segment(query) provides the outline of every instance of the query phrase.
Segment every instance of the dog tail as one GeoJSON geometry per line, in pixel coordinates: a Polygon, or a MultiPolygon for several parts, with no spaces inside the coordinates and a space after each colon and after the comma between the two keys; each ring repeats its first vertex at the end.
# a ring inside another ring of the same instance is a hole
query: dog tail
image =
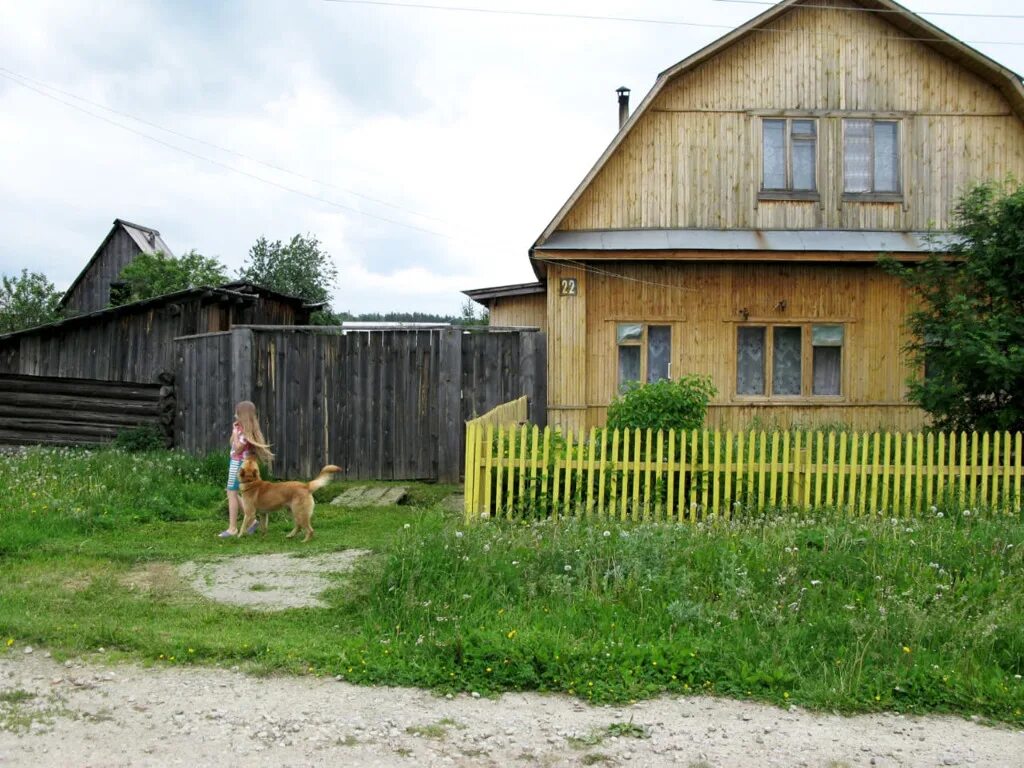
{"type": "Polygon", "coordinates": [[[321,471],[317,477],[308,483],[308,487],[310,491],[315,491],[323,487],[329,483],[333,473],[342,472],[342,468],[335,465],[326,465],[321,471]]]}

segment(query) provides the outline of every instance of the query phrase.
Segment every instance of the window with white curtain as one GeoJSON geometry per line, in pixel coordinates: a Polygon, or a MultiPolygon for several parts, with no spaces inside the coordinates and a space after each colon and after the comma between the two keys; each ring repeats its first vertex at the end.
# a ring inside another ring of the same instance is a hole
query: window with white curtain
{"type": "Polygon", "coordinates": [[[804,396],[842,397],[843,351],[846,330],[842,324],[821,324],[803,323],[786,325],[746,325],[737,327],[736,366],[736,395],[741,396],[795,397],[804,396]]]}
{"type": "Polygon", "coordinates": [[[843,150],[844,192],[848,194],[897,194],[901,192],[899,134],[899,122],[894,120],[844,119],[843,124],[843,150]]]}

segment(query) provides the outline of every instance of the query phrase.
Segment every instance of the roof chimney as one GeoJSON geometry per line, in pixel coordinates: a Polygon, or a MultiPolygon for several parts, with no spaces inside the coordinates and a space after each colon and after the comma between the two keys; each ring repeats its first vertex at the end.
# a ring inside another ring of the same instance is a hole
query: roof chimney
{"type": "Polygon", "coordinates": [[[619,117],[619,129],[621,129],[627,121],[629,117],[629,101],[630,89],[624,86],[615,89],[618,95],[619,117]]]}

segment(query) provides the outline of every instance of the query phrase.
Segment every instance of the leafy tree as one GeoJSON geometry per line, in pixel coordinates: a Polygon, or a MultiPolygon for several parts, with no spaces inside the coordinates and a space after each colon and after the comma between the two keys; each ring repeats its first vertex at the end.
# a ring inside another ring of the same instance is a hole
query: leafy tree
{"type": "MultiPolygon", "coordinates": [[[[261,236],[251,248],[246,261],[239,273],[240,279],[287,294],[300,297],[311,303],[328,302],[332,288],[337,280],[337,270],[329,254],[323,250],[317,238],[310,236],[295,235],[286,245],[279,241],[270,242],[261,236]]],[[[327,305],[323,314],[323,319],[335,317],[327,305]]]]}
{"type": "Polygon", "coordinates": [[[225,268],[217,259],[204,256],[192,250],[177,258],[160,252],[152,254],[141,253],[122,269],[118,279],[124,286],[111,294],[111,305],[116,306],[167,294],[197,286],[216,286],[229,282],[225,268]]]}
{"type": "Polygon", "coordinates": [[[889,257],[882,260],[883,266],[911,288],[919,300],[919,307],[909,315],[907,323],[912,339],[905,348],[912,362],[926,373],[909,381],[909,398],[929,414],[939,429],[1024,430],[1024,186],[1011,183],[983,183],[971,189],[956,203],[952,245],[936,248],[918,265],[901,265],[889,257]]]}
{"type": "Polygon", "coordinates": [[[664,380],[644,385],[634,382],[629,389],[610,404],[607,414],[607,426],[611,429],[621,429],[686,430],[696,429],[703,426],[710,401],[718,393],[709,376],[687,375],[675,380],[664,380]]]}
{"type": "Polygon", "coordinates": [[[461,308],[461,314],[458,320],[459,324],[467,326],[487,326],[489,323],[489,314],[486,308],[481,308],[478,312],[475,302],[467,298],[461,308]]]}
{"type": "Polygon", "coordinates": [[[20,276],[3,276],[0,288],[0,333],[8,333],[52,322],[61,319],[62,313],[59,304],[62,294],[43,274],[22,269],[20,276]]]}

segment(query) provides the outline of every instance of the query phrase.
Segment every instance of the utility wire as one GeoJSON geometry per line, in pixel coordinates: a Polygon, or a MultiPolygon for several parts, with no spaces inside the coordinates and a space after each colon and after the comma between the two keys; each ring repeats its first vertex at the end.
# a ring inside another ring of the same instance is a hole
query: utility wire
{"type": "MultiPolygon", "coordinates": [[[[472,6],[450,6],[422,3],[401,3],[388,0],[323,0],[339,4],[454,12],[492,15],[597,21],[621,22],[732,30],[737,29],[736,25],[684,21],[673,19],[550,12],[484,8],[472,6]]],[[[992,41],[972,40],[961,40],[962,43],[973,45],[991,45],[1024,46],[1024,42],[1001,40],[992,41]]],[[[782,35],[801,33],[796,30],[783,30],[767,27],[754,26],[748,31],[782,35]]],[[[887,40],[898,40],[935,43],[937,39],[907,36],[890,36],[887,40]]]]}
{"type": "Polygon", "coordinates": [[[5,72],[0,72],[1,77],[47,98],[128,132],[149,140],[172,150],[179,152],[229,171],[297,195],[332,206],[338,209],[397,226],[421,232],[450,240],[480,244],[480,241],[473,241],[364,211],[332,200],[297,189],[249,172],[163,140],[96,113],[46,92],[28,83],[11,76],[5,72]]]}
{"type": "Polygon", "coordinates": [[[282,173],[317,184],[332,188],[379,205],[395,209],[414,216],[435,221],[439,223],[454,226],[452,222],[426,214],[355,191],[330,182],[306,175],[217,144],[209,141],[191,136],[128,113],[120,111],[83,97],[50,84],[0,66],[0,73],[4,73],[34,84],[113,114],[118,115],[178,137],[207,146],[282,173]]]}
{"type": "Polygon", "coordinates": [[[623,281],[687,292],[700,292],[701,289],[636,278],[602,269],[592,266],[588,263],[569,259],[555,257],[533,256],[535,260],[550,264],[567,264],[587,272],[623,281]]]}

